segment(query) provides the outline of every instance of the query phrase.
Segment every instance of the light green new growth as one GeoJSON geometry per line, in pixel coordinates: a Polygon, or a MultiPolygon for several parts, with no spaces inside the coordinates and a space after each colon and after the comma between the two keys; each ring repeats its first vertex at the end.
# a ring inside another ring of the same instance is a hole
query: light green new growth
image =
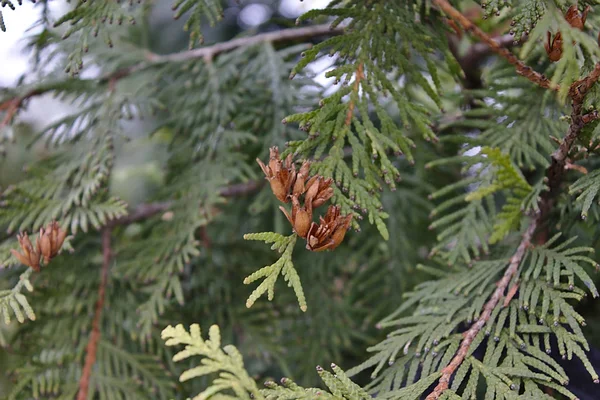
{"type": "Polygon", "coordinates": [[[488,240],[490,244],[498,242],[511,232],[519,228],[520,223],[524,209],[523,202],[531,193],[532,188],[527,182],[520,171],[513,165],[509,156],[502,153],[500,149],[485,147],[481,149],[481,153],[488,158],[490,167],[494,169],[491,172],[491,180],[488,184],[481,186],[476,190],[468,194],[464,199],[468,202],[481,199],[499,192],[507,192],[506,202],[497,216],[494,225],[493,230],[488,240]]]}
{"type": "Polygon", "coordinates": [[[245,370],[242,356],[234,346],[228,345],[221,349],[221,339],[219,327],[215,324],[209,328],[209,339],[204,340],[201,335],[201,331],[198,324],[191,325],[189,333],[184,329],[183,325],[179,324],[175,327],[169,326],[162,331],[161,336],[167,346],[185,345],[184,349],[174,355],[173,361],[178,362],[197,355],[203,356],[200,366],[190,368],[183,372],[179,378],[180,382],[214,373],[219,373],[218,378],[214,379],[211,386],[193,398],[193,400],[202,400],[211,398],[226,399],[241,399],[246,400],[255,399],[259,400],[263,398],[254,381],[245,370]]]}
{"type": "Polygon", "coordinates": [[[242,356],[234,345],[227,345],[221,348],[221,339],[219,327],[215,324],[209,328],[209,339],[203,340],[199,324],[192,324],[188,333],[180,323],[176,327],[169,326],[163,330],[161,336],[167,346],[185,345],[185,348],[173,357],[173,361],[178,362],[197,355],[202,356],[201,365],[188,369],[181,374],[179,380],[184,382],[190,379],[218,373],[218,377],[212,380],[208,387],[193,398],[193,400],[216,399],[230,400],[237,399],[248,400],[252,399],[257,400],[307,400],[316,398],[330,400],[361,400],[372,399],[368,393],[349,379],[341,368],[334,364],[330,364],[334,375],[317,365],[317,371],[320,377],[330,392],[315,388],[304,388],[299,386],[289,378],[281,378],[281,386],[271,381],[265,382],[266,388],[259,390],[255,382],[247,373],[242,356]]]}
{"type": "Polygon", "coordinates": [[[260,285],[253,291],[246,302],[246,305],[249,309],[266,291],[269,302],[273,300],[276,281],[280,273],[283,275],[285,281],[287,281],[289,286],[293,288],[302,311],[307,311],[307,305],[300,279],[292,261],[292,253],[296,242],[297,236],[295,233],[289,236],[285,236],[271,232],[245,234],[243,239],[250,240],[259,240],[268,243],[273,243],[272,249],[277,251],[282,254],[278,261],[271,265],[262,268],[248,276],[244,280],[244,284],[249,284],[261,278],[264,278],[260,285]]]}
{"type": "Polygon", "coordinates": [[[34,290],[29,278],[34,269],[28,268],[25,272],[20,275],[18,283],[11,290],[0,290],[0,315],[3,316],[4,323],[7,325],[11,323],[10,309],[21,324],[25,321],[25,316],[31,320],[35,320],[36,316],[27,299],[21,292],[25,287],[30,293],[34,290]]]}

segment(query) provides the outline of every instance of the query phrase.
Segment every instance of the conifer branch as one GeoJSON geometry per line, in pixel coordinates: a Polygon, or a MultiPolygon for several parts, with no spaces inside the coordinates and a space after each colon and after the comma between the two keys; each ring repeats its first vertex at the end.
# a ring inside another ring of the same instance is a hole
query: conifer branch
{"type": "MultiPolygon", "coordinates": [[[[462,363],[468,354],[471,346],[477,335],[486,324],[507,289],[509,284],[516,273],[528,247],[531,243],[533,235],[537,227],[542,225],[552,208],[558,190],[563,178],[568,155],[571,148],[585,124],[587,114],[583,115],[583,104],[585,97],[592,87],[600,78],[600,63],[597,63],[592,72],[585,77],[573,83],[569,90],[569,96],[572,101],[571,121],[567,135],[556,151],[551,155],[552,163],[547,169],[545,178],[548,182],[549,190],[542,194],[538,202],[539,210],[527,229],[502,278],[497,283],[497,288],[485,305],[481,314],[476,322],[463,335],[463,339],[458,350],[448,365],[442,369],[442,374],[436,387],[426,398],[426,400],[437,400],[448,387],[453,374],[462,363]]],[[[517,286],[513,286],[506,295],[506,300],[513,296],[517,286]]],[[[510,301],[505,301],[503,305],[507,306],[510,301]]]]}
{"type": "MultiPolygon", "coordinates": [[[[92,81],[113,86],[121,79],[159,64],[167,62],[178,62],[202,58],[206,60],[210,60],[219,54],[242,47],[247,47],[266,42],[276,43],[292,40],[299,40],[326,35],[336,36],[344,33],[344,27],[331,27],[329,23],[305,27],[284,29],[278,31],[262,33],[252,36],[239,38],[192,50],[164,55],[160,55],[153,53],[148,53],[145,61],[107,73],[99,78],[82,79],[82,81],[92,81]]],[[[10,123],[25,100],[35,96],[50,92],[56,89],[56,85],[49,85],[34,89],[21,96],[10,98],[0,103],[0,111],[7,110],[7,114],[0,123],[0,128],[10,123]]]]}
{"type": "Polygon", "coordinates": [[[528,79],[534,83],[544,88],[555,90],[559,90],[559,85],[553,83],[545,76],[535,71],[520,60],[513,54],[499,43],[478,27],[459,11],[452,6],[447,0],[434,0],[433,2],[451,18],[462,26],[465,31],[470,32],[490,47],[491,50],[504,58],[516,68],[518,74],[528,79]]]}
{"type": "Polygon", "coordinates": [[[88,397],[89,386],[92,369],[95,363],[98,344],[101,335],[100,328],[101,317],[105,299],[105,294],[108,277],[111,258],[111,229],[108,227],[102,231],[102,248],[103,260],[101,274],[101,280],[98,293],[98,299],[95,308],[95,313],[92,325],[92,330],[88,344],[86,348],[86,355],[84,367],[79,382],[79,390],[77,400],[86,400],[88,397]]]}
{"type": "Polygon", "coordinates": [[[500,281],[497,283],[497,287],[488,301],[485,305],[482,312],[477,321],[463,335],[463,339],[457,352],[449,364],[442,369],[442,374],[437,385],[432,392],[427,396],[426,400],[437,400],[448,387],[452,376],[457,369],[462,363],[468,354],[472,343],[481,330],[486,324],[492,314],[493,310],[497,307],[499,302],[504,295],[514,275],[515,275],[528,247],[531,243],[532,236],[537,226],[538,218],[535,218],[524,233],[521,241],[514,255],[511,257],[509,265],[500,281]]]}

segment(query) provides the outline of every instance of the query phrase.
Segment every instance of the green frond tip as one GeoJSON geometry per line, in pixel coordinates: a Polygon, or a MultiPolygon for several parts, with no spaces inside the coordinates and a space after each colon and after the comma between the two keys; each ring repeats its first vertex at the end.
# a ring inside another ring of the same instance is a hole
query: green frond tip
{"type": "Polygon", "coordinates": [[[579,194],[575,201],[577,204],[581,204],[582,209],[581,212],[581,216],[583,219],[587,218],[589,210],[600,189],[600,170],[595,170],[574,182],[569,189],[569,193],[572,194],[578,193],[579,194]]]}
{"type": "Polygon", "coordinates": [[[18,283],[12,289],[0,291],[0,315],[3,319],[5,324],[9,325],[11,321],[11,309],[20,324],[25,321],[25,317],[33,321],[37,318],[27,299],[21,292],[25,288],[30,292],[34,291],[29,278],[34,269],[28,268],[20,277],[18,283]]]}
{"type": "Polygon", "coordinates": [[[248,374],[244,366],[243,358],[235,346],[228,345],[221,348],[221,337],[218,325],[212,325],[209,330],[208,339],[204,340],[201,334],[201,330],[198,324],[192,324],[188,333],[180,323],[176,327],[169,326],[162,331],[161,336],[167,346],[186,345],[183,350],[173,356],[173,361],[178,362],[194,356],[202,356],[201,365],[188,369],[181,374],[179,380],[183,382],[190,379],[216,373],[220,373],[204,391],[192,399],[196,400],[213,398],[264,399],[253,380],[248,374]]]}
{"type": "Polygon", "coordinates": [[[274,294],[275,284],[280,273],[283,275],[285,281],[293,288],[299,303],[301,309],[304,313],[307,309],[307,305],[300,279],[294,266],[292,260],[292,254],[297,238],[296,234],[285,236],[272,232],[245,234],[243,239],[250,240],[259,240],[268,243],[274,243],[271,248],[282,254],[278,261],[271,265],[264,267],[253,273],[244,279],[244,284],[249,284],[261,278],[265,278],[262,282],[251,294],[247,300],[246,305],[249,309],[266,291],[268,300],[272,301],[274,294]]]}
{"type": "Polygon", "coordinates": [[[311,399],[315,398],[337,400],[364,400],[372,398],[365,390],[350,380],[342,369],[332,362],[331,367],[334,374],[317,365],[316,370],[330,392],[326,392],[321,389],[313,388],[304,388],[298,385],[289,378],[283,378],[280,385],[271,381],[265,382],[266,389],[260,391],[268,399],[311,399]]]}

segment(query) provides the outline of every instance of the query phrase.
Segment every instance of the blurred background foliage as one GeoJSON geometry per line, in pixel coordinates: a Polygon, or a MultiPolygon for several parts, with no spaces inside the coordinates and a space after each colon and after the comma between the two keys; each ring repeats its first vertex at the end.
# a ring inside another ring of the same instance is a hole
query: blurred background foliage
{"type": "MultiPolygon", "coordinates": [[[[275,260],[267,246],[242,240],[245,233],[267,231],[288,233],[289,228],[267,186],[244,196],[227,198],[224,203],[214,204],[219,213],[191,231],[200,245],[200,255],[193,255],[181,274],[184,308],[174,294],[167,297],[161,314],[137,327],[128,304],[138,304],[156,288],[143,285],[144,277],[132,277],[132,264],[153,263],[152,253],[146,259],[139,243],[159,243],[174,232],[157,228],[159,221],[136,223],[115,230],[113,282],[109,289],[106,326],[108,334],[102,358],[112,357],[110,342],[130,349],[136,356],[149,349],[163,369],[177,376],[184,367],[170,364],[170,350],[162,348],[156,332],[168,324],[199,322],[204,328],[218,323],[225,343],[235,344],[244,356],[248,372],[258,380],[288,376],[304,386],[322,385],[313,367],[335,362],[346,370],[367,359],[367,348],[381,341],[386,334],[376,328],[377,321],[395,311],[410,288],[432,276],[416,267],[421,263],[431,263],[428,256],[437,242],[437,232],[429,228],[434,202],[428,195],[461,178],[461,164],[429,169],[424,166],[435,159],[453,156],[473,138],[476,128],[455,125],[453,115],[461,116],[471,99],[456,93],[457,100],[444,103],[446,116],[432,122],[441,141],[428,143],[412,132],[408,133],[417,145],[414,151],[415,166],[399,156],[396,162],[403,178],[396,191],[385,190],[382,196],[391,240],[383,241],[376,228],[363,220],[360,232],[351,232],[336,252],[316,254],[301,250],[294,253],[294,263],[304,285],[309,310],[302,314],[292,291],[279,281],[274,302],[259,301],[249,310],[244,303],[253,288],[242,284],[243,277],[275,260]],[[137,297],[120,302],[124,296],[137,297]]],[[[39,320],[49,319],[56,322],[38,330],[38,321],[26,324],[16,346],[0,348],[0,372],[22,365],[21,377],[45,363],[55,363],[64,373],[69,362],[81,363],[81,359],[61,359],[61,347],[76,346],[80,358],[87,340],[101,258],[98,237],[81,233],[74,242],[75,254],[62,254],[38,280],[31,300],[39,320]],[[73,333],[35,365],[24,363],[32,355],[22,350],[28,348],[34,353],[46,344],[39,337],[52,338],[52,333],[65,324],[73,333]]],[[[303,107],[315,107],[321,95],[335,90],[332,80],[323,78],[323,71],[333,62],[326,56],[309,66],[320,88],[311,81],[286,81],[290,70],[300,59],[297,52],[272,71],[267,68],[264,51],[279,50],[278,46],[250,51],[238,60],[219,58],[221,71],[231,68],[229,85],[244,68],[264,70],[263,81],[247,89],[256,96],[244,98],[242,106],[253,120],[233,119],[247,132],[252,132],[252,139],[238,138],[236,157],[222,165],[245,165],[241,174],[197,168],[182,183],[196,185],[198,191],[216,191],[221,183],[262,179],[254,158],[267,159],[268,147],[306,136],[295,127],[282,125],[281,119],[303,107]],[[288,98],[278,104],[267,88],[271,82],[281,82],[288,98]],[[223,175],[218,184],[205,185],[204,174],[223,175]]],[[[109,194],[127,202],[129,208],[163,198],[177,177],[177,161],[190,156],[183,152],[173,155],[178,129],[187,129],[169,120],[169,112],[160,110],[153,116],[124,123],[114,141],[114,166],[108,182],[109,194]]],[[[27,111],[1,141],[0,187],[4,189],[21,182],[27,175],[29,166],[52,157],[57,149],[39,140],[30,148],[37,132],[45,125],[78,105],[49,106],[57,101],[48,97],[32,100],[27,111]]],[[[272,31],[293,26],[298,15],[315,6],[314,2],[293,0],[269,1],[223,0],[223,19],[214,27],[203,24],[204,42],[209,45],[241,35],[272,31]]],[[[182,30],[185,20],[174,20],[171,1],[155,1],[128,30],[125,40],[135,48],[166,55],[187,49],[190,37],[182,30]]],[[[92,77],[119,64],[129,56],[96,43],[93,62],[80,75],[92,77]]],[[[177,107],[177,91],[196,71],[193,60],[184,74],[158,83],[158,97],[177,107]]],[[[585,299],[577,309],[589,321],[584,331],[594,346],[600,346],[600,321],[596,304],[585,299]]],[[[35,51],[37,43],[55,39],[38,32],[31,42],[32,68],[39,60],[43,69],[64,69],[64,55],[46,63],[35,51]]],[[[123,82],[124,90],[142,88],[149,78],[136,73],[123,82]]],[[[14,324],[0,327],[0,344],[10,343],[18,327],[14,324]]],[[[441,88],[451,95],[456,89],[455,77],[440,72],[441,88]]],[[[14,389],[13,375],[0,374],[0,397],[14,389]]],[[[191,113],[212,112],[214,106],[203,100],[188,105],[191,113]]],[[[3,289],[18,275],[11,268],[0,270],[3,289]]],[[[209,84],[200,79],[187,85],[187,90],[206,91],[209,84]]],[[[206,381],[196,380],[186,385],[185,392],[198,393],[206,381]]],[[[59,11],[70,5],[41,1],[34,10],[40,11],[49,3],[59,11]]],[[[425,103],[426,93],[413,87],[410,96],[425,103]]],[[[600,231],[596,226],[584,234],[599,243],[600,231]]],[[[492,60],[483,66],[484,76],[502,63],[492,60]]],[[[144,380],[142,359],[132,362],[140,368],[131,375],[144,380]]],[[[398,125],[402,125],[397,110],[390,106],[387,111],[398,125]]],[[[370,380],[366,373],[353,378],[361,386],[370,380]]],[[[38,73],[33,69],[22,80],[31,81],[38,73]]],[[[215,92],[213,99],[228,100],[215,92]]],[[[200,131],[200,142],[208,140],[200,131]]],[[[13,234],[2,233],[3,240],[13,234]]],[[[10,10],[3,17],[10,20],[10,10]]]]}

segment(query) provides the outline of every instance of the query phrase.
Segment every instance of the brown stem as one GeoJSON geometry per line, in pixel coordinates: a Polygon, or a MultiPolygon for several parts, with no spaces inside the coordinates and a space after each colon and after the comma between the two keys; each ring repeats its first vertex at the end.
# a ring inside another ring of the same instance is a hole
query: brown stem
{"type": "Polygon", "coordinates": [[[526,230],[516,251],[510,260],[509,265],[500,281],[497,283],[497,287],[488,301],[485,305],[481,314],[476,322],[463,335],[463,339],[457,352],[451,361],[446,367],[442,369],[442,374],[437,385],[431,393],[427,396],[426,400],[437,400],[444,391],[448,389],[451,377],[464,360],[468,353],[472,343],[477,335],[485,325],[489,319],[493,311],[503,296],[510,282],[515,275],[529,245],[537,225],[538,218],[536,217],[526,230]]]}
{"type": "Polygon", "coordinates": [[[12,120],[24,102],[28,99],[39,94],[43,93],[43,90],[38,89],[34,89],[24,94],[24,95],[6,100],[0,103],[0,111],[6,110],[6,114],[4,118],[0,122],[0,129],[10,124],[12,120]]]}
{"type": "Polygon", "coordinates": [[[593,71],[587,76],[573,83],[569,90],[569,94],[572,108],[570,125],[567,134],[556,150],[551,156],[551,163],[546,172],[546,177],[549,191],[542,193],[540,203],[541,217],[541,221],[545,221],[553,206],[554,200],[559,191],[564,174],[569,152],[574,142],[585,125],[587,121],[593,120],[596,113],[584,114],[583,105],[584,99],[594,83],[600,79],[600,63],[597,63],[593,71]]]}
{"type": "Polygon", "coordinates": [[[103,260],[101,274],[101,280],[98,293],[98,299],[95,308],[95,313],[92,325],[92,330],[88,344],[86,348],[86,355],[85,362],[79,382],[79,391],[77,396],[77,400],[86,400],[88,396],[89,386],[92,369],[95,364],[98,344],[101,334],[100,327],[102,311],[104,306],[106,286],[108,281],[109,269],[111,258],[111,228],[105,228],[102,232],[102,246],[103,260]]]}
{"type": "MultiPolygon", "coordinates": [[[[353,88],[354,92],[354,96],[358,97],[358,94],[361,80],[364,78],[363,69],[363,64],[359,62],[355,75],[355,80],[353,88]]],[[[345,120],[345,126],[349,126],[352,120],[353,115],[355,106],[355,101],[354,97],[350,100],[345,120]]]]}
{"type": "Polygon", "coordinates": [[[451,5],[447,0],[433,0],[433,2],[453,20],[460,24],[466,32],[470,32],[477,37],[489,47],[494,52],[504,58],[515,67],[518,74],[523,76],[533,82],[542,87],[554,90],[559,90],[559,85],[553,83],[543,75],[535,71],[520,60],[508,50],[500,45],[500,44],[474,24],[465,16],[451,5]]]}

